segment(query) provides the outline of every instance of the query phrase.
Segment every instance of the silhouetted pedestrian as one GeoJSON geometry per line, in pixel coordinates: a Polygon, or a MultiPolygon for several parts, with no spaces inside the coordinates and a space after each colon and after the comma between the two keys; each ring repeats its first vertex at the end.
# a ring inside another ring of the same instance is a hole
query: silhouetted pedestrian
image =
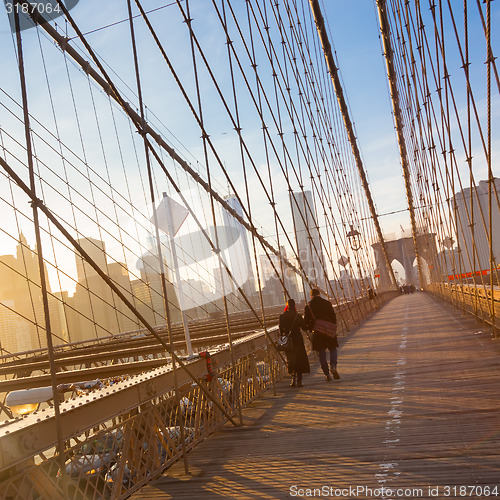
{"type": "Polygon", "coordinates": [[[320,297],[320,292],[316,289],[311,289],[311,301],[305,307],[303,328],[309,330],[313,331],[312,340],[312,349],[318,352],[320,364],[327,381],[331,381],[330,372],[336,380],[340,378],[337,368],[338,355],[337,353],[338,341],[336,336],[333,337],[319,332],[314,329],[315,320],[323,320],[336,324],[336,316],[331,303],[327,300],[320,297]],[[330,353],[330,371],[326,358],[326,350],[328,349],[330,353]]]}
{"type": "Polygon", "coordinates": [[[293,346],[292,350],[285,352],[287,359],[288,373],[292,376],[291,387],[302,387],[302,374],[311,372],[308,357],[305,348],[301,330],[303,319],[296,309],[295,299],[289,299],[285,308],[285,312],[279,316],[279,325],[280,335],[290,335],[293,346]]]}

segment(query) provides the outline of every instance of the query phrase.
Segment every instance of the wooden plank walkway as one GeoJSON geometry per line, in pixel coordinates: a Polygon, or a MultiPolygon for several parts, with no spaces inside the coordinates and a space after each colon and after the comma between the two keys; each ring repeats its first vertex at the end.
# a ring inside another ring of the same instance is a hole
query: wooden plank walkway
{"type": "Polygon", "coordinates": [[[500,343],[491,340],[490,333],[452,308],[423,293],[397,297],[374,314],[346,338],[339,352],[339,369],[342,379],[328,383],[318,369],[317,360],[312,361],[313,372],[304,378],[304,388],[289,389],[287,379],[278,383],[276,397],[269,391],[244,412],[245,427],[237,428],[227,425],[198,446],[188,457],[191,474],[185,476],[182,462],[177,463],[161,477],[134,495],[133,499],[269,499],[322,497],[335,498],[450,498],[500,496],[500,343]]]}

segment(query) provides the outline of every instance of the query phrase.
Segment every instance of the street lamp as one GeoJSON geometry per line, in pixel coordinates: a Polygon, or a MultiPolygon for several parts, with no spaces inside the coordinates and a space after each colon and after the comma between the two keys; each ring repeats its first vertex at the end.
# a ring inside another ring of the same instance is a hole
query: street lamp
{"type": "Polygon", "coordinates": [[[41,387],[43,388],[24,389],[11,392],[7,395],[5,403],[13,412],[19,415],[25,415],[38,409],[39,404],[53,399],[53,392],[52,387],[41,387]]]}
{"type": "Polygon", "coordinates": [[[356,252],[361,249],[361,235],[358,231],[354,229],[352,224],[350,224],[350,231],[346,234],[347,237],[352,250],[356,252]]]}
{"type": "Polygon", "coordinates": [[[350,224],[350,231],[346,235],[349,242],[351,248],[355,254],[355,260],[357,265],[358,271],[358,275],[357,284],[360,294],[362,291],[359,281],[361,278],[361,283],[364,284],[361,277],[362,273],[361,272],[361,268],[359,260],[357,253],[361,248],[361,235],[359,231],[355,230],[352,224],[350,224]]]}
{"type": "MultiPolygon", "coordinates": [[[[28,389],[24,389],[13,391],[7,394],[5,401],[5,406],[9,407],[12,412],[19,415],[26,415],[38,409],[40,403],[47,403],[53,400],[53,390],[50,385],[49,387],[44,387],[28,389]]],[[[94,380],[57,385],[57,392],[63,396],[65,392],[74,391],[87,391],[95,389],[102,389],[104,386],[103,382],[98,379],[94,380]]]]}
{"type": "MultiPolygon", "coordinates": [[[[451,269],[452,275],[455,275],[455,272],[452,254],[452,249],[455,242],[452,237],[447,236],[440,241],[445,250],[443,250],[444,256],[444,261],[445,269],[448,274],[450,273],[449,269],[451,269]]],[[[442,276],[445,277],[446,275],[442,276]]]]}

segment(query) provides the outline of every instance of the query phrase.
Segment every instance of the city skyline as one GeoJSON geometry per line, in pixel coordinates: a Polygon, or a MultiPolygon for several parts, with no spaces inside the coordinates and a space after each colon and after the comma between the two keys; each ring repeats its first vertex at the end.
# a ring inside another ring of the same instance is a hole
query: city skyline
{"type": "MultiPolygon", "coordinates": [[[[142,325],[91,266],[80,255],[74,253],[77,272],[77,286],[72,296],[66,291],[52,292],[48,283],[49,311],[54,343],[78,342],[141,329],[142,325]]],[[[0,347],[4,353],[27,351],[46,347],[45,326],[37,255],[21,233],[16,255],[0,255],[0,347]]],[[[108,261],[105,242],[91,238],[79,238],[78,243],[96,264],[106,273],[151,325],[158,326],[166,324],[160,275],[157,271],[156,258],[152,255],[143,255],[144,263],[141,269],[141,279],[130,280],[126,264],[108,261]]],[[[193,305],[188,311],[191,319],[210,316],[218,311],[223,311],[220,295],[214,292],[206,282],[188,279],[183,283],[199,293],[201,305],[193,305]]],[[[282,283],[276,276],[267,256],[263,254],[258,257],[264,303],[268,306],[284,304],[285,298],[282,283]]],[[[295,274],[283,267],[283,282],[290,297],[300,301],[304,298],[295,274]]],[[[180,311],[175,288],[167,278],[167,291],[172,322],[180,322],[180,311]]],[[[228,290],[230,312],[235,312],[243,303],[235,294],[234,288],[228,290]]],[[[258,308],[258,291],[255,283],[247,283],[248,299],[258,308]]],[[[273,254],[271,258],[277,270],[281,273],[281,261],[273,254]]],[[[281,246],[281,257],[289,260],[285,248],[281,246]]],[[[334,284],[334,290],[340,290],[338,285],[334,284]]]]}
{"type": "MultiPolygon", "coordinates": [[[[75,291],[71,295],[66,291],[51,292],[50,282],[47,288],[49,296],[49,310],[52,332],[55,337],[55,343],[78,342],[144,328],[140,323],[92,267],[82,257],[74,253],[77,272],[75,291]]],[[[0,255],[0,348],[6,352],[21,352],[46,347],[45,326],[37,255],[21,232],[16,255],[0,255]]],[[[92,238],[81,238],[76,241],[90,257],[108,276],[151,325],[157,326],[166,324],[162,287],[155,255],[144,255],[140,279],[130,280],[126,265],[119,262],[108,262],[105,242],[92,238]]],[[[199,304],[190,304],[191,319],[198,317],[201,311],[207,317],[214,311],[222,311],[222,304],[213,307],[221,297],[204,282],[187,279],[185,285],[199,294],[199,304]]],[[[167,274],[167,292],[172,323],[180,322],[180,312],[176,291],[167,274]]],[[[230,303],[230,309],[234,312],[240,303],[233,299],[230,303]]],[[[231,289],[226,290],[227,295],[233,295],[231,289]]],[[[256,294],[255,289],[249,298],[256,294]]]]}
{"type": "MultiPolygon", "coordinates": [[[[347,239],[349,226],[360,232],[363,240],[357,265],[357,276],[371,273],[374,266],[370,246],[375,235],[342,126],[332,135],[333,120],[340,118],[319,44],[307,56],[316,58],[306,85],[299,77],[289,83],[277,64],[290,71],[307,69],[308,61],[293,56],[296,23],[290,23],[290,42],[280,57],[268,57],[268,46],[281,44],[281,26],[256,17],[250,24],[255,30],[267,29],[269,37],[252,55],[243,50],[234,23],[230,26],[244,64],[236,76],[237,85],[230,89],[227,74],[237,55],[227,54],[226,26],[220,26],[217,12],[200,2],[193,6],[193,26],[206,50],[192,58],[200,67],[200,78],[183,51],[171,50],[171,36],[187,47],[192,38],[183,19],[182,5],[171,6],[158,13],[155,21],[164,21],[162,36],[180,80],[181,86],[163,60],[142,20],[137,19],[145,106],[155,103],[155,109],[148,108],[147,120],[152,138],[162,137],[150,153],[156,154],[150,179],[142,135],[137,133],[133,116],[115,95],[104,92],[99,78],[92,79],[69,49],[81,50],[74,26],[68,32],[67,50],[58,49],[55,37],[37,29],[23,31],[22,46],[26,64],[27,102],[34,153],[36,194],[76,239],[88,234],[97,258],[128,294],[134,292],[132,284],[148,270],[135,264],[140,260],[155,264],[155,229],[150,221],[161,192],[175,199],[185,195],[194,215],[179,238],[193,241],[190,249],[183,242],[183,263],[196,260],[196,266],[184,265],[184,279],[196,302],[210,295],[207,286],[220,294],[227,281],[201,232],[208,230],[213,241],[218,239],[217,221],[224,221],[233,199],[238,200],[237,218],[246,229],[228,219],[224,233],[228,242],[240,236],[242,248],[229,250],[225,257],[233,269],[257,272],[263,247],[269,244],[277,256],[284,245],[287,256],[303,253],[299,262],[315,284],[339,275],[338,259],[344,255],[354,261],[347,239]],[[324,110],[312,89],[326,88],[324,110]],[[225,106],[233,96],[241,113],[236,124],[232,106],[225,106]],[[276,96],[260,107],[256,96],[265,97],[276,96]],[[217,83],[225,83],[222,96],[215,92],[217,83]],[[199,99],[199,114],[189,105],[199,99]],[[207,68],[214,69],[214,81],[207,77],[207,68]],[[263,84],[243,84],[248,77],[263,84]],[[200,264],[196,250],[208,257],[200,264]],[[339,238],[340,242],[324,244],[330,237],[339,238]],[[205,53],[209,60],[206,68],[202,65],[205,53]],[[224,286],[217,290],[216,275],[224,286]],[[204,124],[198,119],[203,108],[204,124]]],[[[98,20],[91,13],[92,0],[75,6],[74,13],[90,44],[107,64],[118,91],[131,108],[139,108],[131,51],[115,51],[131,41],[124,5],[115,9],[104,5],[98,20]],[[90,29],[121,14],[125,17],[118,24],[90,29]]],[[[79,263],[70,244],[55,229],[51,221],[42,216],[40,229],[43,254],[52,292],[79,302],[85,317],[92,317],[93,309],[82,304],[91,281],[99,291],[101,284],[84,263],[79,263]]],[[[17,44],[3,43],[1,50],[5,66],[2,106],[0,110],[3,156],[22,179],[29,174],[20,91],[17,44]]],[[[35,242],[34,222],[26,194],[5,171],[5,182],[0,184],[0,200],[5,214],[0,253],[6,256],[21,242],[20,232],[35,242]]],[[[433,231],[440,242],[452,237],[453,213],[435,215],[453,195],[446,179],[437,186],[419,172],[413,180],[420,229],[435,217],[433,231]]],[[[375,95],[363,76],[362,92],[349,82],[347,89],[356,88],[355,115],[368,116],[378,153],[390,140],[393,154],[396,148],[389,99],[385,104],[385,114],[376,113],[384,99],[367,99],[364,94],[375,95]]],[[[377,23],[367,23],[367,11],[349,4],[330,20],[333,35],[369,25],[372,36],[377,30],[377,23]],[[339,19],[354,14],[358,22],[338,27],[339,19]]],[[[388,199],[403,197],[397,153],[389,158],[370,154],[370,161],[378,162],[378,173],[388,167],[384,191],[388,199]]],[[[476,152],[459,151],[459,139],[454,137],[456,154],[450,161],[457,164],[457,174],[471,179],[466,159],[474,157],[474,183],[486,178],[485,160],[476,152]]],[[[92,320],[83,329],[106,332],[127,327],[127,315],[103,289],[100,300],[113,309],[115,318],[98,329],[92,320]]],[[[481,119],[485,113],[483,84],[476,90],[478,68],[485,72],[480,46],[471,43],[472,81],[481,119]]],[[[465,75],[456,46],[454,52],[447,51],[451,85],[465,75]]],[[[438,123],[436,133],[408,154],[420,158],[420,148],[435,156],[441,131],[438,123]]],[[[303,8],[305,36],[317,41],[314,21],[308,8],[303,8]]],[[[476,8],[471,14],[471,42],[483,32],[476,8]]],[[[143,300],[157,303],[160,290],[150,287],[143,300]]],[[[469,94],[461,91],[457,100],[458,113],[465,107],[469,94]]],[[[405,206],[399,205],[388,216],[407,217],[405,206]]],[[[377,54],[379,70],[383,69],[383,59],[376,42],[370,45],[377,54]]],[[[248,20],[242,4],[234,14],[242,22],[248,20]]],[[[442,95],[428,82],[435,106],[442,95]]],[[[493,129],[498,122],[495,93],[492,109],[493,129]]],[[[469,138],[475,147],[481,130],[472,130],[469,138]]],[[[455,241],[465,250],[469,245],[456,234],[455,241]]],[[[363,68],[367,71],[374,63],[363,58],[363,68]]],[[[276,14],[289,15],[273,3],[276,14]]],[[[338,6],[331,3],[325,11],[335,12],[338,6]]],[[[437,159],[422,157],[422,166],[437,159]]],[[[461,224],[466,224],[467,214],[462,209],[461,224]]],[[[498,16],[499,8],[493,3],[493,16],[498,16]]],[[[228,283],[234,295],[238,287],[228,283]]],[[[497,151],[496,139],[489,145],[497,151]]],[[[368,38],[358,41],[366,47],[368,38]]],[[[158,242],[167,251],[167,242],[158,242]]],[[[247,292],[252,292],[250,276],[247,292]]]]}

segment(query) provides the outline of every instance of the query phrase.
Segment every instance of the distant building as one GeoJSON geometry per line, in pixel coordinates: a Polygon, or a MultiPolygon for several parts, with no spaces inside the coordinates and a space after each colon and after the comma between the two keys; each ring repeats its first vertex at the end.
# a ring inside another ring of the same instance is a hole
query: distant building
{"type": "Polygon", "coordinates": [[[460,257],[457,247],[451,249],[445,248],[437,254],[437,261],[439,264],[441,274],[440,281],[447,281],[449,276],[464,273],[462,272],[466,272],[462,269],[463,263],[460,257]]]}
{"type": "MultiPolygon", "coordinates": [[[[51,331],[55,345],[67,342],[78,342],[143,328],[142,324],[91,265],[79,255],[75,254],[78,281],[74,295],[70,297],[66,291],[52,293],[47,279],[48,305],[51,331]]],[[[47,347],[46,324],[40,282],[37,251],[30,248],[25,237],[21,234],[15,255],[0,256],[0,354],[13,353],[47,347]]],[[[166,324],[164,302],[158,260],[153,254],[145,254],[142,259],[141,278],[131,283],[125,263],[107,261],[106,249],[104,241],[89,238],[81,238],[77,242],[121,292],[153,326],[166,324]]],[[[167,292],[172,322],[180,321],[180,312],[173,284],[168,280],[168,271],[165,266],[167,292]]]]}
{"type": "Polygon", "coordinates": [[[183,290],[185,291],[185,303],[186,311],[189,311],[188,317],[193,318],[194,309],[196,311],[196,317],[203,317],[207,315],[210,308],[206,307],[216,298],[210,286],[205,281],[193,279],[185,279],[182,283],[183,290]]]}
{"type": "Polygon", "coordinates": [[[15,302],[12,300],[0,300],[0,355],[10,354],[23,351],[33,350],[32,337],[30,330],[30,324],[15,312],[15,302]]]}
{"type": "MultiPolygon", "coordinates": [[[[137,329],[139,324],[133,313],[129,309],[92,267],[80,255],[75,255],[76,261],[78,281],[72,302],[77,314],[73,315],[73,325],[75,330],[70,333],[73,341],[79,341],[103,337],[118,333],[137,329]]],[[[76,241],[92,259],[109,277],[129,301],[133,302],[132,290],[128,273],[125,264],[116,262],[107,264],[105,242],[89,238],[83,238],[76,241]]]]}
{"type": "MultiPolygon", "coordinates": [[[[162,325],[166,324],[165,307],[160,269],[160,263],[157,255],[151,252],[147,252],[142,255],[137,264],[141,278],[140,280],[134,280],[131,284],[135,301],[135,305],[148,322],[154,326],[162,325]]],[[[176,323],[181,321],[181,313],[175,288],[170,278],[167,265],[165,261],[163,266],[170,318],[170,323],[176,323]]]]}
{"type": "MultiPolygon", "coordinates": [[[[105,242],[91,238],[82,238],[77,240],[78,243],[82,248],[98,266],[101,270],[106,270],[107,261],[106,257],[105,242]]],[[[77,278],[79,283],[84,283],[87,279],[98,275],[94,268],[81,257],[76,256],[76,260],[77,278]]]]}
{"type": "MultiPolygon", "coordinates": [[[[490,269],[489,242],[489,218],[488,195],[489,186],[487,181],[480,181],[477,186],[472,192],[472,205],[471,201],[471,188],[465,188],[453,196],[457,207],[458,220],[456,222],[458,243],[460,250],[460,261],[456,261],[453,267],[457,272],[466,273],[490,269]]],[[[493,256],[496,263],[500,263],[500,212],[498,208],[495,191],[500,192],[500,179],[495,177],[492,195],[493,256]]]]}
{"type": "Polygon", "coordinates": [[[219,267],[214,267],[212,275],[213,273],[215,287],[214,288],[216,297],[220,297],[233,293],[234,289],[234,285],[233,281],[230,277],[227,270],[224,266],[219,267]]]}
{"type": "MultiPolygon", "coordinates": [[[[45,320],[40,282],[40,273],[36,249],[32,250],[21,232],[19,239],[19,243],[16,248],[16,255],[5,255],[0,257],[0,337],[2,344],[2,348],[14,352],[42,348],[47,346],[45,327],[45,320]]],[[[59,312],[56,298],[50,294],[50,287],[47,280],[47,290],[49,294],[49,307],[52,323],[51,328],[54,334],[62,335],[57,326],[63,322],[58,316],[59,312]]]]}
{"type": "MultiPolygon", "coordinates": [[[[267,288],[280,295],[280,303],[284,295],[283,285],[281,283],[280,279],[282,280],[290,298],[300,301],[303,297],[299,297],[299,291],[296,273],[285,264],[281,262],[277,256],[273,254],[269,254],[269,258],[266,254],[259,256],[259,261],[261,272],[261,277],[263,286],[267,286],[270,281],[276,282],[267,288]],[[276,271],[279,275],[279,278],[276,274],[276,271]]],[[[280,254],[283,259],[287,259],[287,254],[284,246],[280,246],[280,254]]]]}
{"type": "Polygon", "coordinates": [[[58,336],[61,341],[67,342],[71,342],[70,335],[72,325],[67,316],[71,314],[71,300],[68,295],[68,291],[62,291],[60,292],[54,292],[53,297],[54,295],[53,305],[51,305],[49,300],[49,309],[51,312],[51,321],[52,329],[58,336]]]}
{"type": "MultiPolygon", "coordinates": [[[[311,191],[297,192],[290,192],[290,200],[298,254],[303,269],[309,281],[314,284],[320,286],[325,282],[325,261],[322,251],[319,228],[312,195],[311,191]]],[[[307,297],[311,288],[303,277],[303,286],[307,297]]]]}
{"type": "Polygon", "coordinates": [[[268,279],[262,287],[262,295],[264,306],[267,307],[282,305],[286,302],[285,301],[283,293],[283,289],[279,281],[274,279],[268,279]]]}

